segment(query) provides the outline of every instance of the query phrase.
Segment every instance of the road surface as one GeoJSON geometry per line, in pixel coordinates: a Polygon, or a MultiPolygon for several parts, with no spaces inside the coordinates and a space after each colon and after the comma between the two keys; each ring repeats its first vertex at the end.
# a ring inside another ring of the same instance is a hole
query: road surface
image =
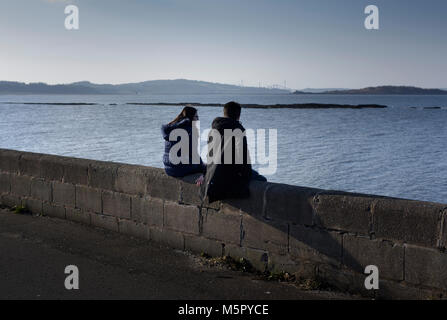
{"type": "Polygon", "coordinates": [[[6,209],[0,209],[0,299],[351,299],[351,296],[338,293],[301,290],[292,284],[272,282],[256,279],[254,275],[205,265],[199,256],[171,249],[146,240],[137,239],[116,233],[60,219],[19,214],[13,213],[6,209]],[[67,290],[64,285],[67,276],[64,272],[67,265],[76,265],[79,270],[79,290],[67,290]]]}

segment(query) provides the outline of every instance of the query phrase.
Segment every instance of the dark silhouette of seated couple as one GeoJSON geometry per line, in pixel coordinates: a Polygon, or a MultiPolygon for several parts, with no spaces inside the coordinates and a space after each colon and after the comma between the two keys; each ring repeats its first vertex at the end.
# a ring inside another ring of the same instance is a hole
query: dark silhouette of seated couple
{"type": "Polygon", "coordinates": [[[223,110],[223,117],[218,117],[213,120],[208,142],[207,164],[204,163],[198,154],[197,145],[199,137],[194,135],[193,122],[199,119],[197,109],[187,105],[178,116],[171,122],[162,126],[161,130],[165,143],[165,149],[163,159],[165,171],[170,177],[182,177],[193,174],[202,173],[195,183],[201,187],[200,192],[203,200],[208,196],[210,202],[231,198],[245,198],[249,196],[249,186],[250,180],[267,181],[265,177],[252,169],[245,133],[245,129],[239,121],[241,113],[241,104],[232,101],[225,104],[223,110]],[[183,138],[188,140],[186,150],[177,147],[183,138]],[[172,134],[180,131],[175,129],[181,129],[180,133],[184,132],[183,136],[179,134],[172,134]]]}

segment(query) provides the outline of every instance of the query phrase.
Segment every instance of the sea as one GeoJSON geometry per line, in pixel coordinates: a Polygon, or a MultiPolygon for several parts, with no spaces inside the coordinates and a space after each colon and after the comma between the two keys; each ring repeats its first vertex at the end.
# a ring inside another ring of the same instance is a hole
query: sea
{"type": "MultiPolygon", "coordinates": [[[[0,95],[0,148],[118,162],[158,167],[163,167],[162,160],[164,145],[160,130],[161,125],[171,121],[181,110],[181,106],[134,105],[130,103],[223,103],[234,100],[241,103],[260,104],[324,103],[339,104],[379,104],[388,106],[383,109],[243,109],[241,121],[246,129],[265,129],[267,138],[271,129],[277,132],[275,146],[277,151],[276,170],[267,176],[269,181],[301,186],[447,203],[447,96],[367,95],[296,95],[292,94],[246,95],[213,94],[209,95],[0,95]],[[58,105],[58,103],[92,103],[95,105],[58,105]]],[[[213,119],[222,115],[222,107],[198,107],[201,133],[209,128],[213,119]]],[[[259,170],[267,165],[254,163],[254,167],[259,170]]],[[[269,151],[269,140],[266,140],[266,155],[269,151]]],[[[202,147],[207,143],[201,140],[202,147]]]]}

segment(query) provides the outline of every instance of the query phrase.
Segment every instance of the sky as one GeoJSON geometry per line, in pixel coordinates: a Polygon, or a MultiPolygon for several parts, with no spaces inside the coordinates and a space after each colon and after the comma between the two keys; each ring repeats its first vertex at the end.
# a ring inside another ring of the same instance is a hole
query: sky
{"type": "Polygon", "coordinates": [[[310,88],[357,88],[380,85],[413,85],[428,88],[447,88],[447,0],[195,0],[0,0],[0,80],[28,82],[67,83],[86,80],[97,83],[124,83],[160,79],[189,79],[234,84],[249,86],[268,86],[279,83],[293,89],[310,88]],[[64,9],[69,3],[79,7],[79,30],[66,30],[64,24],[66,16],[64,9]],[[365,7],[372,4],[379,8],[379,30],[368,30],[364,27],[365,7]]]}

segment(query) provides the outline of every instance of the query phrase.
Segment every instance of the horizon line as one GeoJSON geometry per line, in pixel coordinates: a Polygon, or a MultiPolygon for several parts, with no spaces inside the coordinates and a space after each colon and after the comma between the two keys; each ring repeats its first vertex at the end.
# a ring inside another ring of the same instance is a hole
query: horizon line
{"type": "Polygon", "coordinates": [[[349,87],[342,88],[338,86],[314,87],[309,86],[300,89],[288,88],[281,87],[281,84],[272,84],[265,86],[258,86],[252,85],[242,86],[238,84],[201,80],[182,78],[174,78],[168,79],[155,79],[132,82],[110,83],[105,83],[93,82],[89,80],[81,80],[72,82],[58,83],[50,83],[41,81],[31,82],[22,81],[14,80],[0,80],[0,82],[11,82],[22,83],[27,85],[34,84],[44,84],[49,86],[64,85],[70,85],[84,82],[96,85],[111,85],[116,86],[130,84],[137,84],[146,82],[157,81],[175,81],[180,80],[200,82],[204,82],[214,84],[226,85],[238,87],[243,88],[260,88],[282,90],[288,91],[291,90],[295,91],[310,90],[323,90],[327,89],[336,90],[351,90],[390,86],[393,87],[411,87],[425,89],[432,89],[447,90],[447,88],[439,87],[423,87],[412,84],[389,84],[371,85],[360,87],[349,87]],[[278,86],[277,88],[273,88],[274,86],[278,86]]]}

